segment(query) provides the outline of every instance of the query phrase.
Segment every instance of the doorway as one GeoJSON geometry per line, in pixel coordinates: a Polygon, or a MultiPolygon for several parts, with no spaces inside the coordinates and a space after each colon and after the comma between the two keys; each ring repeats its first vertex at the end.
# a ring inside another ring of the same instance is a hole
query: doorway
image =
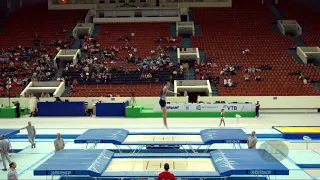
{"type": "Polygon", "coordinates": [[[188,102],[191,103],[197,103],[198,97],[199,96],[207,96],[207,93],[205,92],[188,92],[188,98],[189,96],[188,102]]]}

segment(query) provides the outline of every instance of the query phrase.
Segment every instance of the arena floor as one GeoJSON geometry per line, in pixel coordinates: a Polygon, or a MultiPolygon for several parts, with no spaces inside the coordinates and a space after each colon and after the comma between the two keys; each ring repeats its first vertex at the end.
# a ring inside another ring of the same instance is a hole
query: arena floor
{"type": "MultiPolygon", "coordinates": [[[[37,130],[37,134],[50,134],[61,133],[63,138],[63,134],[80,134],[91,128],[124,128],[133,132],[171,132],[193,132],[218,126],[219,122],[219,118],[168,118],[169,129],[163,128],[162,118],[145,118],[137,119],[115,118],[79,117],[69,117],[65,118],[53,117],[44,118],[40,117],[33,118],[25,117],[18,119],[0,119],[1,128],[20,128],[27,125],[30,120],[37,130]]],[[[276,179],[295,179],[297,180],[320,179],[320,169],[301,169],[293,162],[307,162],[311,164],[320,162],[320,141],[312,141],[309,145],[309,150],[305,150],[306,146],[303,140],[299,141],[288,141],[281,139],[276,139],[283,141],[289,148],[289,155],[285,159],[281,161],[290,171],[290,176],[277,176],[276,179]]],[[[36,149],[31,149],[30,145],[26,139],[13,139],[11,142],[14,149],[24,149],[20,152],[12,155],[11,159],[17,163],[17,170],[19,175],[19,179],[46,179],[46,177],[37,177],[33,176],[33,170],[47,159],[53,155],[54,149],[52,139],[38,139],[36,149]]],[[[236,118],[226,118],[226,127],[240,127],[245,128],[249,131],[256,130],[266,131],[274,126],[319,126],[320,114],[262,114],[260,119],[252,118],[242,118],[238,124],[236,118]]],[[[155,159],[151,159],[147,168],[148,162],[130,162],[126,168],[141,169],[152,169],[154,163],[156,168],[162,161],[155,159]]],[[[176,169],[190,169],[194,170],[198,168],[192,165],[194,160],[186,160],[185,163],[171,159],[171,164],[175,163],[176,169]]],[[[66,149],[82,149],[85,145],[78,144],[74,144],[72,139],[66,139],[66,149]]],[[[226,149],[234,147],[228,144],[216,144],[214,148],[226,149]]],[[[110,169],[116,169],[120,168],[119,163],[114,161],[110,169]]],[[[6,179],[7,172],[0,171],[0,179],[6,179]]],[[[101,149],[110,148],[110,145],[105,144],[95,147],[101,149]]],[[[268,139],[259,139],[258,146],[268,139]]],[[[21,134],[26,134],[26,131],[22,131],[21,134]]],[[[0,162],[0,166],[2,170],[2,162],[0,162]]],[[[143,137],[148,139],[151,137],[143,137]]],[[[58,177],[53,178],[58,180],[58,177]]]]}

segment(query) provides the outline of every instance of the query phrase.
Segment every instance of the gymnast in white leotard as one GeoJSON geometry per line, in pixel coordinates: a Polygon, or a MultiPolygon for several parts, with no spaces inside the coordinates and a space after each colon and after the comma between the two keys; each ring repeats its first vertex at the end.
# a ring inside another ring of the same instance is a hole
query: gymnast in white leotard
{"type": "Polygon", "coordinates": [[[220,122],[219,127],[220,127],[222,123],[223,123],[225,127],[224,114],[224,109],[221,110],[220,122]]]}

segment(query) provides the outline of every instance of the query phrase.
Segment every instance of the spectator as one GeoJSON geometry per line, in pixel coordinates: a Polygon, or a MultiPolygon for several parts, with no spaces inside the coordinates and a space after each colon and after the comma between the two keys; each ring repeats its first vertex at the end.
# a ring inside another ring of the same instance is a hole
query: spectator
{"type": "Polygon", "coordinates": [[[65,145],[64,140],[65,139],[61,138],[61,134],[59,133],[57,133],[57,137],[54,142],[55,152],[57,152],[63,149],[64,149],[65,145]]]}
{"type": "Polygon", "coordinates": [[[173,175],[170,171],[169,173],[169,164],[167,163],[164,164],[164,169],[165,171],[160,173],[158,176],[158,180],[175,180],[175,178],[174,173],[173,175]]]}
{"type": "Polygon", "coordinates": [[[301,80],[305,79],[305,76],[301,73],[299,77],[300,81],[301,80]]]}
{"type": "Polygon", "coordinates": [[[303,82],[305,84],[307,84],[308,83],[306,79],[304,77],[303,82]]]}
{"type": "Polygon", "coordinates": [[[264,80],[263,79],[262,77],[258,76],[257,77],[256,75],[255,80],[260,81],[264,80]]]}
{"type": "Polygon", "coordinates": [[[233,81],[230,79],[229,78],[227,83],[229,87],[233,87],[234,85],[233,81]]]}
{"type": "Polygon", "coordinates": [[[249,81],[249,78],[250,76],[246,74],[245,76],[244,74],[244,77],[245,81],[249,81]]]}
{"type": "Polygon", "coordinates": [[[243,51],[245,51],[245,54],[249,54],[250,52],[251,51],[247,48],[243,51]]]}
{"type": "Polygon", "coordinates": [[[75,89],[72,83],[70,87],[71,92],[75,92],[75,89]]]}
{"type": "Polygon", "coordinates": [[[228,85],[228,81],[225,77],[224,79],[224,86],[227,87],[228,85]]]}

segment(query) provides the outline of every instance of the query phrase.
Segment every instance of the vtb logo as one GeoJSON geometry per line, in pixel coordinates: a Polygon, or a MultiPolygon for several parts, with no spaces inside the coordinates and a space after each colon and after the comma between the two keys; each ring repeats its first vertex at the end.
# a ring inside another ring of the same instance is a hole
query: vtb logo
{"type": "Polygon", "coordinates": [[[237,110],[237,106],[232,106],[224,105],[223,108],[229,110],[237,110]]]}

